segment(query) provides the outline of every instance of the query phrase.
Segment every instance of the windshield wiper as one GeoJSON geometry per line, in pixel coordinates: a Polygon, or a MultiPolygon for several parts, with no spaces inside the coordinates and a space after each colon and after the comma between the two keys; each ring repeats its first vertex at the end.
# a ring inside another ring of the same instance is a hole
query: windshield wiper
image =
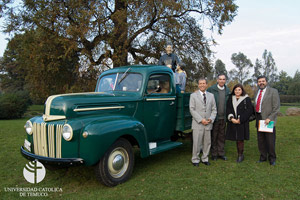
{"type": "Polygon", "coordinates": [[[128,68],[125,72],[121,77],[119,81],[118,80],[118,85],[125,79],[128,74],[126,73],[132,68],[128,68]]]}

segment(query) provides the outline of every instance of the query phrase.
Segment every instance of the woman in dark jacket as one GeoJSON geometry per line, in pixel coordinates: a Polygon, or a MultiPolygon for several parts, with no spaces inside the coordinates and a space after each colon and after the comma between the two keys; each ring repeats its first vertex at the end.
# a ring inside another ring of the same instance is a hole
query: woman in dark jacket
{"type": "Polygon", "coordinates": [[[230,97],[229,98],[227,103],[226,114],[228,120],[226,134],[226,139],[229,140],[236,141],[237,147],[238,156],[237,161],[238,163],[243,161],[244,159],[243,150],[244,152],[244,140],[249,140],[249,118],[253,112],[253,106],[250,99],[246,93],[242,85],[240,84],[236,84],[233,89],[230,97]]]}

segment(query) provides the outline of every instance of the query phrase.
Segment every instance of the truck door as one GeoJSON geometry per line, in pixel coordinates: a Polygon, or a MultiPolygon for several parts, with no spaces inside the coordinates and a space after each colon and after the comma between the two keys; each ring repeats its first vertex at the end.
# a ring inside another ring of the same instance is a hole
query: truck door
{"type": "Polygon", "coordinates": [[[172,135],[175,128],[176,118],[176,97],[174,89],[171,84],[173,84],[170,74],[158,73],[160,74],[154,74],[150,75],[145,93],[144,102],[144,124],[146,128],[149,142],[169,139],[172,135]]]}

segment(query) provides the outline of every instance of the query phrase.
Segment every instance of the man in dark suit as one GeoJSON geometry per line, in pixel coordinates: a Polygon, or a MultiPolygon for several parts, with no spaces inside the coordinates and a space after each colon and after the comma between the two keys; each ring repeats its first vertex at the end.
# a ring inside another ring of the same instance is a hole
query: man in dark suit
{"type": "Polygon", "coordinates": [[[264,76],[259,76],[257,80],[258,88],[259,88],[255,95],[255,99],[256,119],[256,127],[258,127],[259,120],[264,120],[267,125],[270,121],[274,121],[274,128],[272,133],[265,132],[261,132],[257,131],[258,148],[260,153],[260,158],[258,163],[264,162],[268,159],[271,165],[275,165],[276,163],[275,143],[276,137],[276,132],[275,125],[277,121],[277,114],[280,108],[280,102],[279,95],[277,90],[268,86],[267,78],[264,76]]]}
{"type": "Polygon", "coordinates": [[[208,158],[209,153],[211,144],[211,132],[213,125],[217,112],[214,96],[210,93],[206,91],[207,87],[207,82],[205,78],[201,78],[198,83],[199,90],[191,94],[189,106],[190,112],[193,118],[192,122],[193,136],[193,141],[192,164],[195,166],[199,166],[200,160],[199,156],[201,147],[203,152],[201,158],[201,162],[206,165],[210,165],[208,158]]]}

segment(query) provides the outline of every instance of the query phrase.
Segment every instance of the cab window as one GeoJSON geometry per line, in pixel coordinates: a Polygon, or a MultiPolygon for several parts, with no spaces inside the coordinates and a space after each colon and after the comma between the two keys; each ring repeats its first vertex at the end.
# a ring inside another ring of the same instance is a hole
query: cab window
{"type": "Polygon", "coordinates": [[[170,76],[167,74],[153,74],[155,75],[151,75],[148,81],[147,88],[147,94],[158,93],[170,93],[171,86],[170,83],[170,76]]]}

